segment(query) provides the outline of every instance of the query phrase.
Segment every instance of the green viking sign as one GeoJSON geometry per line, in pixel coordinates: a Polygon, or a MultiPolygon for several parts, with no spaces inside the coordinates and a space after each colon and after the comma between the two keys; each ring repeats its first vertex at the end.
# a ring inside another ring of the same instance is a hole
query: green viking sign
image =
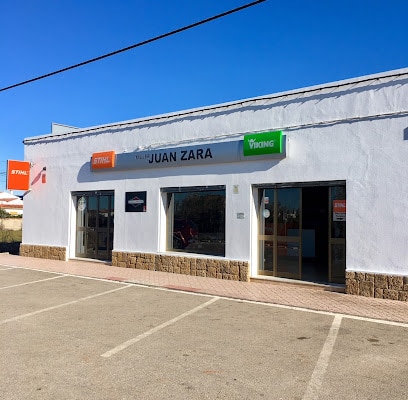
{"type": "Polygon", "coordinates": [[[268,154],[278,154],[282,153],[283,149],[282,140],[282,131],[274,131],[270,132],[245,135],[244,137],[243,148],[244,156],[252,156],[268,154]]]}

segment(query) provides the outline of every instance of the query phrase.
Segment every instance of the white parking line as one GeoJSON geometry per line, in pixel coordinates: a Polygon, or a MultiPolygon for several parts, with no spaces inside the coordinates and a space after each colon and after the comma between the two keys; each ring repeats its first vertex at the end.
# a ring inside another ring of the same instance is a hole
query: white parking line
{"type": "Polygon", "coordinates": [[[319,398],[319,393],[325,374],[327,368],[329,364],[331,355],[338,335],[339,330],[342,320],[342,316],[336,315],[334,318],[333,322],[323,347],[316,365],[302,400],[315,400],[319,398]]]}
{"type": "Polygon", "coordinates": [[[219,300],[219,297],[215,297],[210,300],[182,314],[155,327],[141,334],[136,337],[125,342],[108,351],[100,356],[107,358],[121,351],[143,339],[159,331],[164,328],[174,324],[184,318],[193,314],[197,312],[218,300],[219,300]]]}
{"type": "Polygon", "coordinates": [[[103,292],[93,295],[85,297],[72,301],[53,306],[43,309],[39,310],[29,313],[21,315],[4,320],[0,321],[0,325],[16,321],[42,313],[46,312],[74,304],[101,296],[105,295],[121,290],[134,286],[129,284],[115,289],[103,292]]]}
{"type": "MultiPolygon", "coordinates": [[[[7,264],[0,264],[1,267],[10,268],[8,269],[13,269],[20,268],[19,266],[7,264]]],[[[27,269],[26,267],[25,269],[27,269]]]]}
{"type": "Polygon", "coordinates": [[[367,317],[357,316],[350,314],[345,314],[327,311],[314,310],[312,309],[295,306],[282,305],[273,303],[261,302],[256,301],[252,300],[241,300],[233,298],[221,297],[224,300],[253,304],[262,305],[270,307],[303,312],[322,315],[333,316],[341,316],[339,317],[355,320],[380,324],[393,326],[397,326],[405,328],[408,328],[408,323],[404,322],[399,322],[387,320],[371,318],[367,317]]]}
{"type": "MultiPolygon", "coordinates": [[[[252,304],[263,305],[275,308],[279,308],[323,315],[333,316],[338,315],[344,318],[393,326],[397,326],[405,328],[408,328],[408,323],[367,317],[358,316],[350,314],[345,314],[327,311],[316,310],[295,306],[282,305],[274,303],[270,303],[262,301],[250,300],[236,298],[225,296],[218,296],[223,299],[236,302],[240,302],[252,304]]],[[[175,292],[180,292],[194,296],[202,296],[207,297],[212,294],[204,293],[197,293],[161,287],[150,284],[128,281],[125,282],[134,286],[148,288],[156,290],[175,292]]],[[[63,273],[63,276],[68,276],[80,279],[86,279],[100,281],[104,281],[120,283],[120,282],[104,278],[92,277],[74,274],[63,273]]],[[[32,268],[3,264],[0,265],[4,267],[10,267],[7,269],[19,269],[46,272],[52,274],[58,274],[59,272],[40,269],[32,268]]]]}
{"type": "Polygon", "coordinates": [[[7,267],[5,268],[0,268],[0,271],[5,271],[14,269],[16,269],[11,267],[7,267]]]}
{"type": "Polygon", "coordinates": [[[31,281],[19,284],[12,285],[4,287],[0,287],[0,291],[1,290],[18,287],[21,286],[29,285],[41,282],[47,281],[64,277],[64,275],[60,275],[58,276],[49,278],[33,281],[31,281]]]}

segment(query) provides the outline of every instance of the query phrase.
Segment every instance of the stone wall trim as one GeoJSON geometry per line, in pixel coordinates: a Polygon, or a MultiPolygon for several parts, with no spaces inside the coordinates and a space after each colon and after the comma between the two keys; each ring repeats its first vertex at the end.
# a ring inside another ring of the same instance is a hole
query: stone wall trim
{"type": "Polygon", "coordinates": [[[67,259],[67,248],[65,247],[56,246],[34,245],[24,244],[20,244],[20,248],[19,252],[20,256],[55,260],[66,261],[67,259]]]}
{"type": "Polygon", "coordinates": [[[241,281],[249,282],[249,263],[244,261],[230,260],[210,258],[201,258],[181,255],[156,254],[112,251],[112,265],[127,268],[132,268],[197,276],[209,277],[221,279],[241,281]]]}
{"type": "Polygon", "coordinates": [[[379,274],[348,271],[346,273],[346,293],[355,295],[403,301],[408,301],[408,277],[406,276],[379,274]]]}

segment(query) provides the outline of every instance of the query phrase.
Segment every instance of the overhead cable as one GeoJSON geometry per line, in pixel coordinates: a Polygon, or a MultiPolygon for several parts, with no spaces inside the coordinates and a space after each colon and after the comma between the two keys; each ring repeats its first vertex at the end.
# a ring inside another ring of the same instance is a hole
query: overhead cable
{"type": "Polygon", "coordinates": [[[187,30],[237,12],[242,10],[253,6],[266,1],[267,0],[258,0],[251,3],[246,4],[206,19],[200,21],[166,33],[141,42],[132,45],[100,56],[68,67],[63,68],[53,72],[49,73],[15,84],[5,87],[0,89],[0,92],[4,91],[36,81],[58,74],[95,62],[115,55],[153,42],[176,34],[187,30]]]}

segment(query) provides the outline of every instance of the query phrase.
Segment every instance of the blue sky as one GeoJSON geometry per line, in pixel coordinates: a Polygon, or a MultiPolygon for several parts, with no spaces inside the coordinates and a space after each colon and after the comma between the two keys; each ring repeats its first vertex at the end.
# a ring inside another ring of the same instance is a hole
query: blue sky
{"type": "MultiPolygon", "coordinates": [[[[80,68],[0,93],[0,191],[5,189],[6,159],[24,160],[23,138],[50,133],[52,122],[82,127],[108,123],[242,99],[396,69],[408,67],[408,6],[406,0],[286,1],[268,0],[250,8],[179,34],[80,68]]],[[[0,88],[60,69],[142,41],[248,3],[251,0],[209,0],[205,1],[183,0],[1,0],[0,5],[0,88]]]]}

